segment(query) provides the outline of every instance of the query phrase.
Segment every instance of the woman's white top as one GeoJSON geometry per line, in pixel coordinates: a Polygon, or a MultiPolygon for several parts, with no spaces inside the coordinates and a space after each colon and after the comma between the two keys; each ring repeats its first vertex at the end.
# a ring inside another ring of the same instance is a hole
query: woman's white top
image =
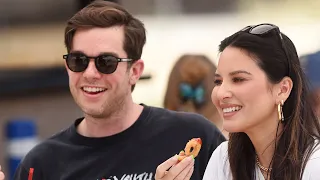
{"type": "MultiPolygon", "coordinates": [[[[227,141],[220,144],[213,153],[209,161],[204,175],[203,180],[233,180],[232,175],[230,170],[230,166],[228,158],[228,143],[227,141]]],[[[309,159],[304,170],[302,180],[320,180],[320,145],[318,145],[314,150],[309,159]]],[[[256,170],[256,175],[255,180],[265,180],[258,166],[256,164],[255,172],[256,170]]]]}

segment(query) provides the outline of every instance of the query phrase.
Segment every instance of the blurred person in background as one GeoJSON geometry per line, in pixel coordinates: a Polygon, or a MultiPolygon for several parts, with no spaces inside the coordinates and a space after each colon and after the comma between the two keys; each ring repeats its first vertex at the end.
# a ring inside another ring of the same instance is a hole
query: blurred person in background
{"type": "MultiPolygon", "coordinates": [[[[253,26],[249,26],[224,39],[219,47],[220,56],[215,77],[215,86],[212,92],[212,100],[223,120],[223,126],[230,133],[229,141],[224,142],[215,150],[210,159],[203,180],[210,180],[302,180],[318,180],[320,176],[320,125],[308,97],[309,91],[307,80],[300,63],[295,46],[291,40],[274,24],[260,24],[253,26]]],[[[183,173],[188,168],[185,164],[175,165],[167,172],[168,166],[175,162],[169,159],[158,166],[156,177],[167,180],[174,179],[179,174],[183,173]]],[[[184,174],[183,178],[190,177],[184,174]]]]}
{"type": "Polygon", "coordinates": [[[166,92],[164,100],[164,108],[171,110],[178,111],[194,112],[203,115],[217,126],[227,139],[228,133],[222,129],[222,120],[217,110],[211,100],[211,93],[214,86],[214,82],[213,80],[216,69],[216,67],[212,61],[208,57],[204,55],[192,54],[184,54],[178,59],[173,68],[170,74],[169,78],[166,92]]]}
{"type": "Polygon", "coordinates": [[[132,92],[144,69],[144,62],[141,57],[146,38],[144,24],[133,16],[125,9],[119,5],[111,2],[98,0],[90,4],[77,13],[69,20],[65,29],[65,43],[67,50],[67,54],[63,56],[68,74],[70,90],[73,97],[78,106],[82,109],[84,116],[77,119],[70,126],[34,147],[22,160],[15,174],[14,180],[25,180],[32,176],[33,180],[78,180],[127,179],[131,178],[144,179],[153,179],[157,165],[164,161],[169,156],[179,153],[191,138],[198,137],[202,139],[202,148],[196,161],[191,157],[186,158],[181,162],[194,165],[193,179],[202,179],[208,161],[215,148],[225,140],[220,131],[204,117],[194,113],[177,112],[135,103],[132,98],[132,92]]]}
{"type": "Polygon", "coordinates": [[[318,51],[318,52],[307,55],[303,57],[302,58],[302,64],[303,62],[305,72],[309,81],[311,85],[311,92],[310,97],[313,103],[313,107],[319,119],[320,119],[320,51],[318,51]]]}

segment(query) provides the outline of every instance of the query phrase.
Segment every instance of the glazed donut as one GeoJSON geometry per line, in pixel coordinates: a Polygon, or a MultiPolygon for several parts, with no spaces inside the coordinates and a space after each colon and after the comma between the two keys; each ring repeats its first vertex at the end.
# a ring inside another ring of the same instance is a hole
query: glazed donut
{"type": "Polygon", "coordinates": [[[178,162],[191,155],[193,155],[194,158],[198,155],[201,148],[202,142],[203,141],[199,138],[191,138],[193,139],[189,140],[185,147],[184,151],[180,151],[178,158],[178,162]]]}

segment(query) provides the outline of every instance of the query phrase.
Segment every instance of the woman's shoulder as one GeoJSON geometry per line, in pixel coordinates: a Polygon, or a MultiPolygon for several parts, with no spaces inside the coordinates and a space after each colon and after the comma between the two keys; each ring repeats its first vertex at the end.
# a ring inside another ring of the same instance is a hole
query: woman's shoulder
{"type": "Polygon", "coordinates": [[[230,179],[230,167],[228,159],[228,141],[225,141],[218,146],[213,153],[208,163],[204,176],[203,180],[222,179],[226,180],[230,179]]]}
{"type": "Polygon", "coordinates": [[[217,147],[213,153],[221,156],[222,155],[227,155],[228,153],[228,142],[230,141],[225,141],[223,142],[217,147]]]}
{"type": "Polygon", "coordinates": [[[218,161],[223,159],[225,160],[229,160],[227,159],[228,155],[228,141],[225,141],[223,142],[216,148],[212,154],[210,160],[208,161],[218,161]]]}
{"type": "Polygon", "coordinates": [[[319,158],[320,156],[320,140],[317,140],[316,142],[316,146],[313,152],[312,156],[315,158],[319,158]]]}
{"type": "Polygon", "coordinates": [[[316,143],[314,148],[306,164],[303,175],[303,179],[313,180],[313,178],[318,177],[320,177],[320,173],[319,169],[320,165],[320,141],[318,140],[316,140],[315,143],[316,143]]]}
{"type": "Polygon", "coordinates": [[[316,139],[314,148],[308,160],[308,163],[314,161],[315,161],[318,163],[316,164],[320,166],[320,140],[317,140],[316,139]]]}
{"type": "Polygon", "coordinates": [[[311,161],[316,160],[320,161],[320,139],[315,139],[313,148],[310,156],[308,160],[308,162],[311,161]]]}

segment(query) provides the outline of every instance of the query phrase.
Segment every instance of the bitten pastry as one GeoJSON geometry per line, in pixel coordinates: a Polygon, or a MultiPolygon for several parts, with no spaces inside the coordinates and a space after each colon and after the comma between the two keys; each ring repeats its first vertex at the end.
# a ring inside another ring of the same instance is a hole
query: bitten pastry
{"type": "Polygon", "coordinates": [[[193,155],[194,159],[199,153],[201,148],[202,142],[203,141],[199,138],[191,138],[193,139],[189,140],[185,147],[184,152],[183,150],[181,151],[180,152],[178,156],[178,160],[179,162],[185,158],[189,156],[193,155]]]}

